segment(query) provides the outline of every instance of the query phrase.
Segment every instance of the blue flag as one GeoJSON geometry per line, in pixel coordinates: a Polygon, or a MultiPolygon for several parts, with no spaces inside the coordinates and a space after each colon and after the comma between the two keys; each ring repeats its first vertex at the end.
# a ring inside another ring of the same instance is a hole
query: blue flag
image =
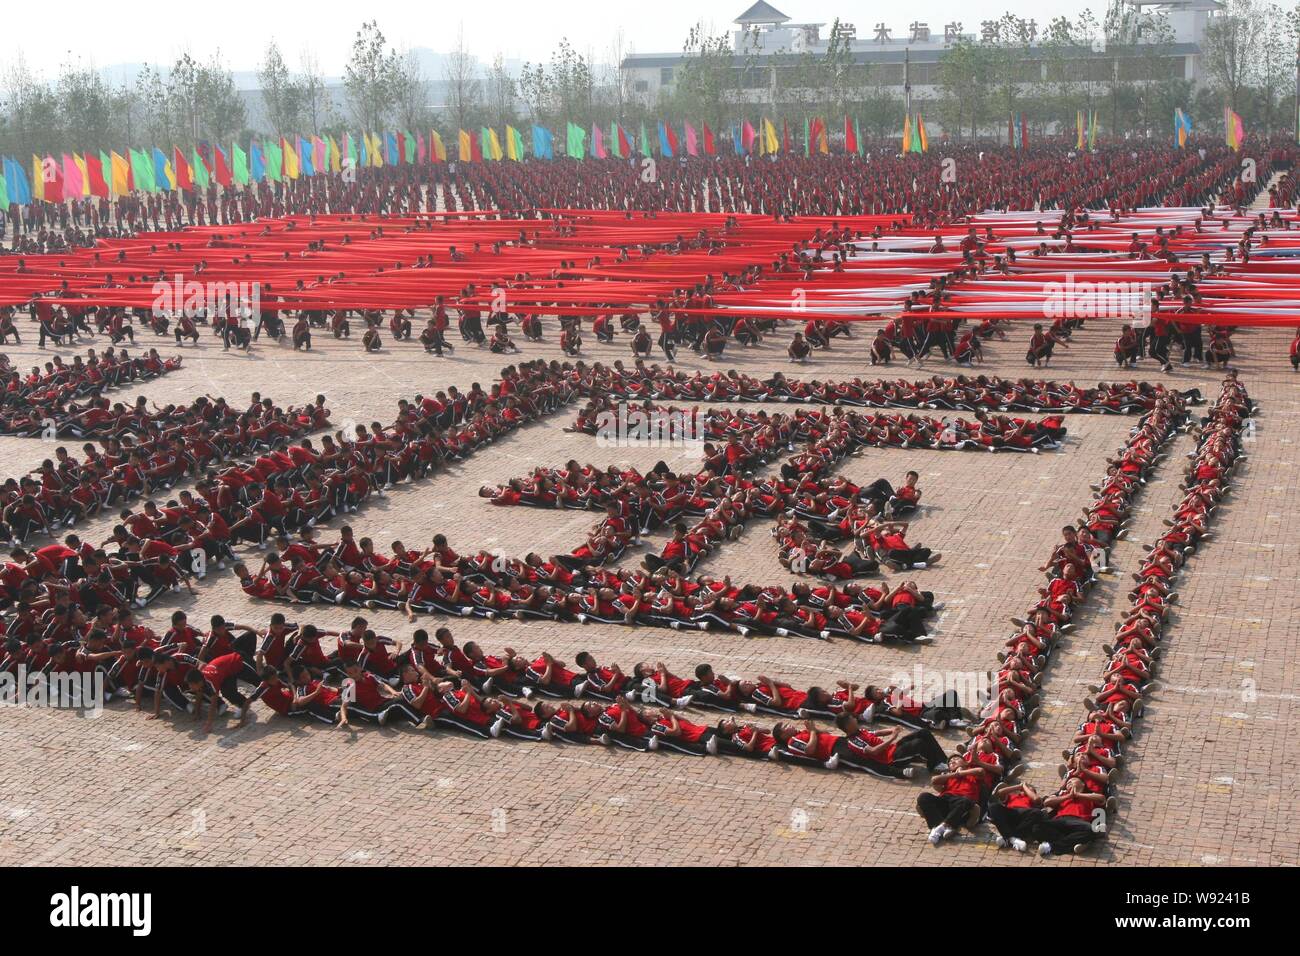
{"type": "Polygon", "coordinates": [[[554,158],[553,141],[553,135],[549,129],[536,125],[532,127],[533,150],[534,157],[550,160],[554,158]]]}
{"type": "Polygon", "coordinates": [[[266,177],[266,166],[262,146],[255,139],[250,146],[250,178],[255,182],[262,182],[266,177]]]}
{"type": "Polygon", "coordinates": [[[741,131],[738,124],[733,124],[731,128],[731,135],[735,152],[738,155],[743,155],[744,153],[741,131]]]}
{"type": "Polygon", "coordinates": [[[396,165],[402,160],[399,152],[396,134],[391,132],[385,134],[385,141],[384,160],[387,165],[396,165]]]}
{"type": "Polygon", "coordinates": [[[305,176],[313,176],[317,173],[314,168],[313,157],[313,143],[298,136],[298,149],[300,160],[300,173],[305,176]]]}
{"type": "Polygon", "coordinates": [[[665,157],[672,158],[673,154],[667,135],[665,124],[661,120],[658,124],[658,135],[661,155],[665,157]]]}
{"type": "Polygon", "coordinates": [[[10,158],[6,158],[3,162],[3,166],[10,202],[22,205],[30,204],[32,200],[30,185],[23,165],[10,158]]]}

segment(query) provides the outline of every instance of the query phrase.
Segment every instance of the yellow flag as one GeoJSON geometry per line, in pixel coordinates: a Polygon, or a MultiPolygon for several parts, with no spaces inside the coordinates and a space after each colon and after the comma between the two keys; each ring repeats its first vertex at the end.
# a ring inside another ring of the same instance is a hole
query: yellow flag
{"type": "Polygon", "coordinates": [[[123,157],[114,151],[111,154],[111,189],[115,196],[124,196],[128,194],[130,181],[130,167],[128,161],[123,157]]]}
{"type": "Polygon", "coordinates": [[[82,184],[81,196],[86,197],[91,196],[90,185],[90,181],[84,157],[74,153],[73,158],[75,164],[79,171],[82,184]]]}

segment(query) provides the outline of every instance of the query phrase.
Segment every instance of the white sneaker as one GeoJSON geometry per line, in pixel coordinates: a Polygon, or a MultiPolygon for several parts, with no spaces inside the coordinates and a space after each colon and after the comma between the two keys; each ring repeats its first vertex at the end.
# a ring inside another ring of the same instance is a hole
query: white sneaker
{"type": "Polygon", "coordinates": [[[1018,852],[1023,853],[1027,851],[1028,847],[1027,843],[1021,838],[1012,838],[1009,845],[1018,852]]]}
{"type": "Polygon", "coordinates": [[[823,766],[827,769],[833,770],[837,768],[839,764],[839,754],[832,754],[832,756],[823,762],[823,766]]]}
{"type": "Polygon", "coordinates": [[[1039,844],[1038,849],[1039,855],[1043,857],[1049,857],[1052,852],[1052,848],[1049,842],[1043,842],[1039,844]]]}
{"type": "Polygon", "coordinates": [[[994,836],[994,844],[999,848],[1005,848],[1008,844],[1005,838],[998,834],[994,836]]]}
{"type": "Polygon", "coordinates": [[[937,847],[944,837],[944,825],[940,824],[930,831],[928,838],[929,842],[937,847]]]}

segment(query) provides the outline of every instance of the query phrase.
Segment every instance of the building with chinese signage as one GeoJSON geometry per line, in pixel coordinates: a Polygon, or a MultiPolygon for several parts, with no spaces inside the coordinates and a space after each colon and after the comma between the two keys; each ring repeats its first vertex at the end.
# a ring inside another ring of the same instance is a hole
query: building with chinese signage
{"type": "MultiPolygon", "coordinates": [[[[1143,37],[1141,31],[1126,45],[1097,41],[1067,52],[1066,59],[1052,62],[1041,34],[1044,28],[1032,18],[977,23],[909,21],[838,24],[839,33],[832,37],[832,27],[824,23],[798,23],[764,0],[760,0],[736,18],[732,39],[732,66],[736,73],[733,95],[738,101],[757,104],[770,103],[797,81],[801,58],[825,56],[834,44],[847,63],[863,66],[873,85],[903,88],[906,82],[913,95],[925,100],[938,96],[939,66],[946,54],[961,43],[1011,43],[1021,58],[1024,84],[1050,82],[1052,70],[1069,70],[1071,77],[1104,81],[1133,71],[1142,57],[1142,70],[1149,76],[1154,56],[1161,76],[1188,81],[1198,88],[1205,83],[1200,54],[1207,22],[1222,6],[1217,0],[1123,0],[1131,9],[1154,15],[1161,26],[1155,37],[1143,37]]],[[[681,67],[693,54],[680,52],[631,54],[621,62],[625,90],[646,104],[654,103],[661,93],[671,92],[681,67]]]]}

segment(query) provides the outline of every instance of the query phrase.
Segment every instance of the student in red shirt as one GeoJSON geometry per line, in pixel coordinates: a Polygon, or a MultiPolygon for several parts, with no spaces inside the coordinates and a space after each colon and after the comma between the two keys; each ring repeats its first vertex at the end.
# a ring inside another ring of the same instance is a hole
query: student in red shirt
{"type": "Polygon", "coordinates": [[[1114,798],[1101,793],[1087,791],[1083,779],[1073,777],[1065,783],[1062,791],[1043,800],[1043,807],[1047,814],[1046,818],[1036,821],[1032,829],[1032,838],[1039,842],[1038,852],[1044,857],[1062,853],[1069,854],[1098,839],[1105,831],[1104,821],[1106,809],[1114,810],[1114,798]]]}
{"type": "Polygon", "coordinates": [[[238,726],[242,727],[248,718],[249,700],[239,691],[238,682],[248,665],[239,653],[233,651],[217,657],[188,672],[185,680],[195,699],[193,711],[196,720],[202,713],[202,702],[206,699],[208,703],[206,718],[202,729],[205,734],[211,731],[214,718],[220,699],[224,698],[239,709],[238,726]]]}
{"type": "Polygon", "coordinates": [[[695,756],[713,755],[718,753],[719,739],[717,731],[709,727],[684,720],[667,710],[660,710],[653,713],[653,723],[650,729],[660,747],[695,756]]]}
{"type": "Polygon", "coordinates": [[[947,772],[934,775],[930,782],[936,793],[921,793],[917,799],[917,809],[930,828],[929,841],[936,846],[946,837],[951,837],[961,828],[973,829],[977,825],[981,815],[980,804],[985,771],[980,767],[967,764],[961,756],[955,755],[949,759],[947,772]]]}
{"type": "Polygon", "coordinates": [[[769,758],[790,761],[814,766],[819,764],[827,769],[835,769],[841,760],[836,752],[837,743],[843,739],[837,735],[818,731],[812,721],[805,721],[802,730],[796,729],[796,724],[780,722],[773,726],[771,733],[777,744],[768,754],[769,758]]]}

